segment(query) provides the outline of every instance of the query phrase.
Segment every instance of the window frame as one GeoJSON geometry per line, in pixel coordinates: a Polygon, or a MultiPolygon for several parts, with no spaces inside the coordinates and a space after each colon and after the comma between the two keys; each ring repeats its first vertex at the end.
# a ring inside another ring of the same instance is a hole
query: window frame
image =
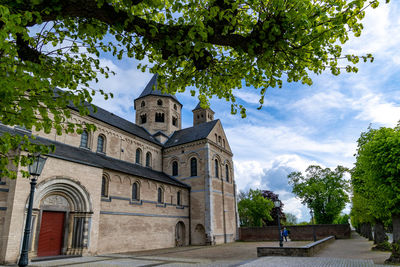
{"type": "Polygon", "coordinates": [[[141,160],[142,162],[142,150],[139,148],[136,149],[135,158],[135,163],[141,165],[142,165],[141,160]]]}
{"type": "Polygon", "coordinates": [[[190,160],[190,173],[191,177],[193,177],[197,176],[197,159],[196,157],[192,157],[190,160]]]}
{"type": "Polygon", "coordinates": [[[230,173],[229,169],[229,165],[227,163],[225,166],[225,171],[226,173],[225,174],[226,178],[226,182],[230,182],[230,174],[228,173],[230,173]]]}
{"type": "Polygon", "coordinates": [[[178,191],[177,194],[177,206],[182,206],[181,195],[181,191],[178,191]]]}
{"type": "Polygon", "coordinates": [[[149,152],[147,152],[146,155],[146,159],[145,166],[151,168],[152,166],[152,154],[149,152]]]}
{"type": "Polygon", "coordinates": [[[164,190],[163,191],[162,187],[158,187],[157,192],[157,203],[160,204],[164,204],[164,196],[163,198],[164,190]]]}
{"type": "Polygon", "coordinates": [[[89,133],[85,128],[81,134],[80,147],[83,148],[87,148],[88,150],[89,146],[89,133]]]}
{"type": "Polygon", "coordinates": [[[218,178],[219,178],[219,163],[218,159],[215,159],[214,161],[215,167],[214,171],[215,173],[215,177],[218,178]]]}
{"type": "Polygon", "coordinates": [[[108,176],[103,174],[102,178],[101,191],[101,197],[106,198],[110,197],[109,196],[109,180],[108,176]]]}
{"type": "Polygon", "coordinates": [[[132,188],[131,197],[133,201],[139,201],[140,199],[140,186],[138,182],[134,182],[132,185],[132,188]]]}
{"type": "Polygon", "coordinates": [[[176,161],[175,159],[172,163],[172,176],[178,176],[179,174],[179,167],[177,159],[176,161]]]}
{"type": "Polygon", "coordinates": [[[101,135],[98,135],[97,141],[97,145],[96,152],[103,153],[107,152],[105,151],[106,139],[104,135],[103,134],[99,134],[101,135]],[[101,150],[99,150],[99,140],[102,139],[102,143],[101,150]]]}

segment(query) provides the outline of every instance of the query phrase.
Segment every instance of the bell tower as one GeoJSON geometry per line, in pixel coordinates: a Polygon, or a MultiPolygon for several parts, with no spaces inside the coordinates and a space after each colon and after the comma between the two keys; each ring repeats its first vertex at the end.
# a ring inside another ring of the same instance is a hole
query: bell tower
{"type": "Polygon", "coordinates": [[[144,128],[153,135],[160,132],[169,137],[174,132],[181,129],[181,113],[182,105],[174,95],[163,93],[157,89],[157,74],[155,74],[149,82],[139,97],[134,100],[134,107],[136,111],[136,118],[135,123],[144,128]]]}
{"type": "Polygon", "coordinates": [[[192,110],[193,114],[193,126],[195,126],[202,123],[212,121],[214,120],[214,111],[209,108],[205,109],[203,109],[200,105],[200,101],[195,108],[195,109],[192,110]]]}

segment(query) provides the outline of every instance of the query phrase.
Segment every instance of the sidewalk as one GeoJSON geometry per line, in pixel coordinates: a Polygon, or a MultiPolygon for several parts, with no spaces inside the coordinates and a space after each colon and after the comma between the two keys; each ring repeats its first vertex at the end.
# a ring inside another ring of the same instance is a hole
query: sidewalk
{"type": "Polygon", "coordinates": [[[332,257],[336,258],[357,259],[372,260],[376,264],[384,264],[384,261],[389,258],[391,254],[390,252],[372,251],[371,249],[373,246],[373,242],[361,236],[357,233],[353,231],[350,239],[341,239],[337,240],[318,253],[315,257],[332,257]]]}
{"type": "MultiPolygon", "coordinates": [[[[291,266],[295,267],[300,266],[310,267],[315,266],[371,266],[381,266],[373,264],[383,264],[384,260],[390,257],[390,253],[371,251],[372,243],[354,232],[351,239],[336,240],[321,251],[314,257],[267,257],[257,258],[256,248],[260,246],[278,246],[278,242],[238,242],[209,247],[211,246],[197,246],[181,247],[126,253],[70,258],[48,261],[32,262],[29,266],[102,266],[108,267],[123,266],[219,266],[269,266],[273,267],[280,266],[291,266]]],[[[310,242],[284,242],[284,246],[302,246],[310,242]]]]}

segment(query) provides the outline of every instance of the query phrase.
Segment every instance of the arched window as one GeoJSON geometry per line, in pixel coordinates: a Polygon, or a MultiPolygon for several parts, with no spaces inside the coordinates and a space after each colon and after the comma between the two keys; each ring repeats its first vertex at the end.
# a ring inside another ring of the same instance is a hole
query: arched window
{"type": "Polygon", "coordinates": [[[215,141],[217,144],[218,141],[218,137],[216,133],[215,135],[215,141]]]}
{"type": "Polygon", "coordinates": [[[181,193],[179,190],[177,193],[177,206],[181,206],[181,193]]]}
{"type": "Polygon", "coordinates": [[[164,122],[164,113],[156,113],[155,116],[155,122],[164,122]]]}
{"type": "Polygon", "coordinates": [[[103,152],[104,154],[105,150],[105,140],[104,136],[100,135],[98,136],[97,145],[97,152],[103,152]]]}
{"type": "Polygon", "coordinates": [[[217,159],[215,159],[215,177],[218,178],[219,178],[219,169],[218,164],[219,164],[217,159]]]}
{"type": "Polygon", "coordinates": [[[139,197],[139,186],[137,182],[135,182],[132,186],[132,200],[137,200],[141,199],[139,197]]]}
{"type": "Polygon", "coordinates": [[[151,154],[152,153],[148,152],[146,154],[146,167],[151,167],[152,157],[151,158],[151,154]]]}
{"type": "Polygon", "coordinates": [[[141,124],[143,124],[147,122],[147,115],[146,114],[142,114],[141,116],[140,114],[140,120],[141,124]]]}
{"type": "Polygon", "coordinates": [[[177,118],[173,116],[172,117],[172,124],[175,126],[177,126],[177,118]]]}
{"type": "Polygon", "coordinates": [[[162,106],[163,103],[161,99],[158,99],[157,101],[157,105],[162,106]]]}
{"type": "Polygon", "coordinates": [[[225,167],[226,173],[226,181],[229,182],[229,167],[227,163],[225,167]]]}
{"type": "Polygon", "coordinates": [[[172,176],[178,176],[178,163],[177,161],[173,161],[172,164],[172,176]]]}
{"type": "Polygon", "coordinates": [[[107,177],[108,176],[103,175],[102,177],[101,194],[102,197],[108,197],[108,193],[109,181],[107,177]]]}
{"type": "Polygon", "coordinates": [[[159,187],[158,190],[158,195],[157,202],[159,203],[163,203],[163,191],[161,187],[159,187]]]}
{"type": "Polygon", "coordinates": [[[176,109],[177,111],[177,105],[175,103],[173,107],[175,111],[176,109]]]}
{"type": "Polygon", "coordinates": [[[141,107],[144,107],[145,105],[145,101],[142,101],[141,103],[141,107]]]}
{"type": "Polygon", "coordinates": [[[137,164],[141,164],[141,155],[142,153],[140,148],[137,148],[136,153],[136,162],[137,164]]]}
{"type": "Polygon", "coordinates": [[[197,176],[197,160],[194,156],[192,159],[191,157],[190,164],[191,172],[191,176],[197,176]]]}
{"type": "Polygon", "coordinates": [[[218,138],[218,142],[221,146],[221,140],[222,140],[220,135],[218,138]]]}
{"type": "Polygon", "coordinates": [[[80,147],[87,148],[88,148],[88,141],[89,135],[87,131],[85,130],[84,129],[81,135],[81,140],[80,147]]]}

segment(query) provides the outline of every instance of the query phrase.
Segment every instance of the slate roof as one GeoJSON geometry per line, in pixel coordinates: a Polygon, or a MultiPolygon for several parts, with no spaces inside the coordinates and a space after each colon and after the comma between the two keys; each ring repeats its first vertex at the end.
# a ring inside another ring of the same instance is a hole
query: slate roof
{"type": "MultiPolygon", "coordinates": [[[[89,150],[68,145],[41,137],[37,137],[34,142],[46,145],[54,144],[56,147],[56,151],[48,156],[82,164],[105,169],[113,170],[140,177],[142,177],[161,182],[177,186],[189,188],[188,185],[162,172],[159,172],[146,167],[109,157],[103,154],[96,153],[89,150]]],[[[8,127],[0,125],[0,135],[5,132],[22,135],[25,134],[23,131],[12,129],[8,127]]]]}
{"type": "MultiPolygon", "coordinates": [[[[116,115],[97,106],[96,107],[98,112],[94,113],[92,106],[89,106],[90,113],[89,116],[103,122],[127,132],[142,138],[146,140],[161,146],[162,144],[150,134],[147,130],[140,126],[136,124],[122,118],[116,115]]],[[[72,105],[68,106],[73,110],[80,111],[72,105]]]]}
{"type": "Polygon", "coordinates": [[[205,139],[209,134],[219,120],[217,120],[219,119],[208,122],[206,122],[196,125],[192,127],[183,129],[175,132],[174,133],[170,138],[164,145],[165,148],[173,147],[174,146],[192,142],[198,140],[205,139]]]}
{"type": "Polygon", "coordinates": [[[154,74],[152,78],[146,86],[142,93],[140,95],[137,99],[139,99],[146,96],[151,95],[159,96],[170,97],[174,99],[176,101],[181,105],[182,105],[176,97],[175,95],[167,94],[169,93],[164,93],[157,89],[157,82],[158,74],[154,74]],[[154,87],[154,91],[153,89],[154,87]]]}

